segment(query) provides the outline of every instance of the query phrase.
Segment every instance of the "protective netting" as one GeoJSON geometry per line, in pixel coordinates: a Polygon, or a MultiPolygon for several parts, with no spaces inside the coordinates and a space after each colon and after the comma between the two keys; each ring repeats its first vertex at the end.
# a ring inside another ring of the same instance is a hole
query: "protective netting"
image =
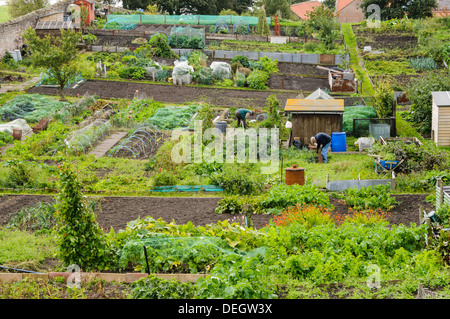
{"type": "Polygon", "coordinates": [[[0,109],[0,119],[6,122],[21,118],[26,120],[29,123],[34,123],[39,122],[40,119],[52,116],[65,106],[71,104],[67,102],[58,101],[54,99],[37,94],[24,94],[16,96],[16,97],[3,105],[0,109]]]}
{"type": "Polygon", "coordinates": [[[173,83],[177,85],[188,84],[190,84],[192,80],[192,74],[194,71],[193,67],[189,65],[187,60],[183,61],[175,61],[174,64],[175,65],[173,69],[172,74],[173,83]]]}
{"type": "MultiPolygon", "coordinates": [[[[376,118],[377,116],[376,110],[373,107],[360,105],[360,106],[345,107],[343,115],[343,132],[353,132],[353,119],[356,118],[364,119],[367,118],[376,118]]],[[[355,131],[358,132],[362,130],[366,130],[367,128],[365,123],[357,122],[356,124],[355,131]]],[[[361,134],[357,136],[362,136],[361,134]]]]}
{"type": "Polygon", "coordinates": [[[142,123],[126,138],[121,141],[118,145],[111,149],[108,156],[117,157],[123,157],[127,158],[131,157],[135,158],[146,157],[152,150],[156,149],[160,142],[163,137],[163,133],[159,129],[153,125],[149,123],[142,123]]]}
{"type": "Polygon", "coordinates": [[[227,79],[232,79],[233,76],[231,67],[228,63],[224,62],[212,62],[210,66],[212,70],[211,78],[215,80],[221,81],[227,79]]]}
{"type": "Polygon", "coordinates": [[[102,139],[107,135],[110,135],[110,131],[112,127],[111,123],[108,120],[98,119],[90,124],[78,130],[72,132],[68,135],[64,141],[65,145],[63,145],[57,148],[54,153],[56,153],[60,148],[65,146],[68,154],[74,155],[80,153],[86,152],[86,150],[92,148],[96,143],[98,141],[102,139]]]}
{"type": "Polygon", "coordinates": [[[65,103],[61,109],[53,116],[58,119],[59,119],[65,123],[69,122],[73,117],[78,116],[91,106],[95,104],[97,97],[90,95],[87,91],[80,100],[76,102],[69,104],[65,103]]]}
{"type": "MultiPolygon", "coordinates": [[[[59,85],[54,74],[52,74],[51,70],[47,70],[47,71],[40,74],[40,77],[39,82],[35,85],[36,87],[43,86],[50,86],[55,87],[59,86],[59,85]]],[[[67,80],[66,85],[65,83],[65,88],[75,88],[80,84],[86,81],[83,77],[81,73],[77,73],[67,80]]]]}
{"type": "Polygon", "coordinates": [[[238,20],[237,18],[233,26],[233,34],[249,34],[250,30],[248,21],[244,19],[241,19],[241,16],[238,20]]]}
{"type": "MultiPolygon", "coordinates": [[[[236,20],[241,21],[245,21],[251,26],[256,26],[258,23],[258,17],[245,16],[225,15],[219,16],[221,15],[142,15],[136,14],[134,15],[121,15],[121,20],[136,24],[140,23],[147,24],[170,24],[174,25],[179,24],[202,25],[216,25],[218,19],[223,19],[230,25],[234,24],[236,20]]],[[[112,19],[117,19],[117,15],[107,15],[107,20],[109,21],[112,19]]],[[[271,23],[271,17],[266,17],[267,21],[270,26],[271,23]]]]}
{"type": "Polygon", "coordinates": [[[125,18],[127,16],[122,16],[119,18],[114,18],[110,20],[108,17],[108,22],[104,25],[104,29],[117,30],[132,30],[137,28],[137,26],[136,22],[129,21],[129,19],[125,18]]]}
{"type": "Polygon", "coordinates": [[[202,48],[206,45],[205,36],[205,28],[193,28],[189,26],[184,27],[178,26],[173,26],[170,32],[168,39],[169,44],[173,47],[186,48],[202,48]]]}
{"type": "Polygon", "coordinates": [[[197,111],[201,106],[197,105],[192,105],[188,106],[169,106],[162,108],[157,109],[154,115],[146,121],[154,125],[158,128],[164,130],[171,130],[175,128],[188,128],[192,122],[193,118],[197,111]]]}
{"type": "Polygon", "coordinates": [[[119,262],[123,267],[127,267],[130,263],[136,265],[144,271],[147,267],[150,272],[170,271],[176,269],[193,273],[204,272],[208,272],[211,266],[221,258],[231,255],[241,256],[250,258],[266,252],[266,247],[261,247],[247,251],[240,250],[231,246],[228,241],[218,237],[203,236],[185,237],[172,236],[148,232],[145,236],[146,238],[128,240],[121,251],[119,262]],[[146,259],[145,252],[148,254],[146,259]]]}

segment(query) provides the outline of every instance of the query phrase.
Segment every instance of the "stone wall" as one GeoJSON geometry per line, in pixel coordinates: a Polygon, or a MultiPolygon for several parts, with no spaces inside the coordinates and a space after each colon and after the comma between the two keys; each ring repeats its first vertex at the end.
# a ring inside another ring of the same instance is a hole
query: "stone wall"
{"type": "Polygon", "coordinates": [[[8,51],[12,51],[16,49],[20,49],[23,43],[22,34],[28,27],[35,27],[39,17],[56,12],[63,10],[70,4],[74,1],[72,0],[62,0],[57,3],[53,5],[31,12],[25,15],[9,21],[0,24],[0,58],[8,51]]]}

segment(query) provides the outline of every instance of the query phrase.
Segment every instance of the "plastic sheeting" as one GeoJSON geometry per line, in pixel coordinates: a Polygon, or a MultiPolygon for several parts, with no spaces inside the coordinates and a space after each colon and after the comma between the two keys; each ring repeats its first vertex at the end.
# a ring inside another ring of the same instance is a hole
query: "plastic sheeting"
{"type": "Polygon", "coordinates": [[[177,85],[188,84],[192,83],[192,74],[194,70],[192,66],[188,65],[188,61],[175,61],[174,63],[175,65],[172,73],[173,83],[177,85]]]}
{"type": "Polygon", "coordinates": [[[211,69],[213,70],[211,76],[213,79],[221,81],[221,80],[228,79],[233,79],[231,66],[228,63],[224,62],[212,62],[210,66],[211,69]]]}
{"type": "Polygon", "coordinates": [[[16,119],[16,120],[9,122],[5,124],[0,124],[0,131],[12,136],[13,134],[13,130],[16,129],[21,129],[22,131],[22,135],[26,135],[32,132],[32,128],[28,125],[26,120],[22,119],[16,119]]]}

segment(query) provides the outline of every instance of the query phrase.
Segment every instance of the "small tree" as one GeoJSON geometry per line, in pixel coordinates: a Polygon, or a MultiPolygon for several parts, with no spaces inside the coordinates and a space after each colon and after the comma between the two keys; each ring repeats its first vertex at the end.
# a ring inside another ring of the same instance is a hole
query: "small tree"
{"type": "Polygon", "coordinates": [[[264,7],[262,7],[259,12],[258,18],[257,29],[257,33],[260,35],[269,36],[270,34],[270,30],[269,26],[267,22],[266,13],[264,7]]]}
{"type": "Polygon", "coordinates": [[[67,165],[59,166],[60,173],[59,178],[59,192],[56,198],[57,219],[59,240],[59,252],[62,260],[66,266],[74,264],[78,265],[82,270],[101,269],[107,269],[110,262],[111,252],[108,247],[106,236],[99,226],[91,207],[86,203],[81,191],[81,185],[78,181],[75,175],[67,165]]]}
{"type": "Polygon", "coordinates": [[[374,107],[377,111],[377,115],[381,118],[389,117],[393,115],[394,96],[394,92],[391,84],[387,81],[380,81],[377,85],[374,96],[374,107]]]}
{"type": "Polygon", "coordinates": [[[63,92],[64,88],[69,80],[75,77],[78,72],[78,68],[74,62],[77,57],[78,51],[77,46],[81,38],[81,33],[68,29],[67,30],[61,29],[61,36],[59,37],[47,36],[41,39],[36,33],[30,26],[23,35],[25,41],[31,54],[30,59],[33,66],[47,68],[49,74],[57,81],[61,100],[65,100],[63,92]]]}
{"type": "Polygon", "coordinates": [[[308,18],[307,23],[311,30],[315,30],[318,34],[319,38],[326,48],[328,50],[333,49],[335,44],[334,41],[339,38],[340,33],[339,32],[340,27],[338,22],[334,16],[333,12],[327,6],[322,5],[315,8],[307,13],[308,18]]]}

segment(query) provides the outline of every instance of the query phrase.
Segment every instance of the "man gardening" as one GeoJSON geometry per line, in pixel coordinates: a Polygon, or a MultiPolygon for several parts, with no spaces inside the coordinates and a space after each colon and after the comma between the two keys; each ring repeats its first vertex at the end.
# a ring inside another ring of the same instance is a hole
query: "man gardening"
{"type": "Polygon", "coordinates": [[[317,136],[311,137],[311,141],[312,145],[317,144],[316,152],[318,155],[319,149],[321,146],[322,148],[322,154],[323,162],[327,164],[327,153],[329,148],[331,144],[331,137],[328,135],[324,133],[321,132],[316,135],[317,136]]]}
{"type": "Polygon", "coordinates": [[[240,127],[242,121],[245,129],[247,128],[246,119],[246,115],[248,114],[252,115],[254,114],[253,111],[248,110],[248,109],[241,108],[236,110],[235,115],[237,119],[237,127],[240,127]]]}

